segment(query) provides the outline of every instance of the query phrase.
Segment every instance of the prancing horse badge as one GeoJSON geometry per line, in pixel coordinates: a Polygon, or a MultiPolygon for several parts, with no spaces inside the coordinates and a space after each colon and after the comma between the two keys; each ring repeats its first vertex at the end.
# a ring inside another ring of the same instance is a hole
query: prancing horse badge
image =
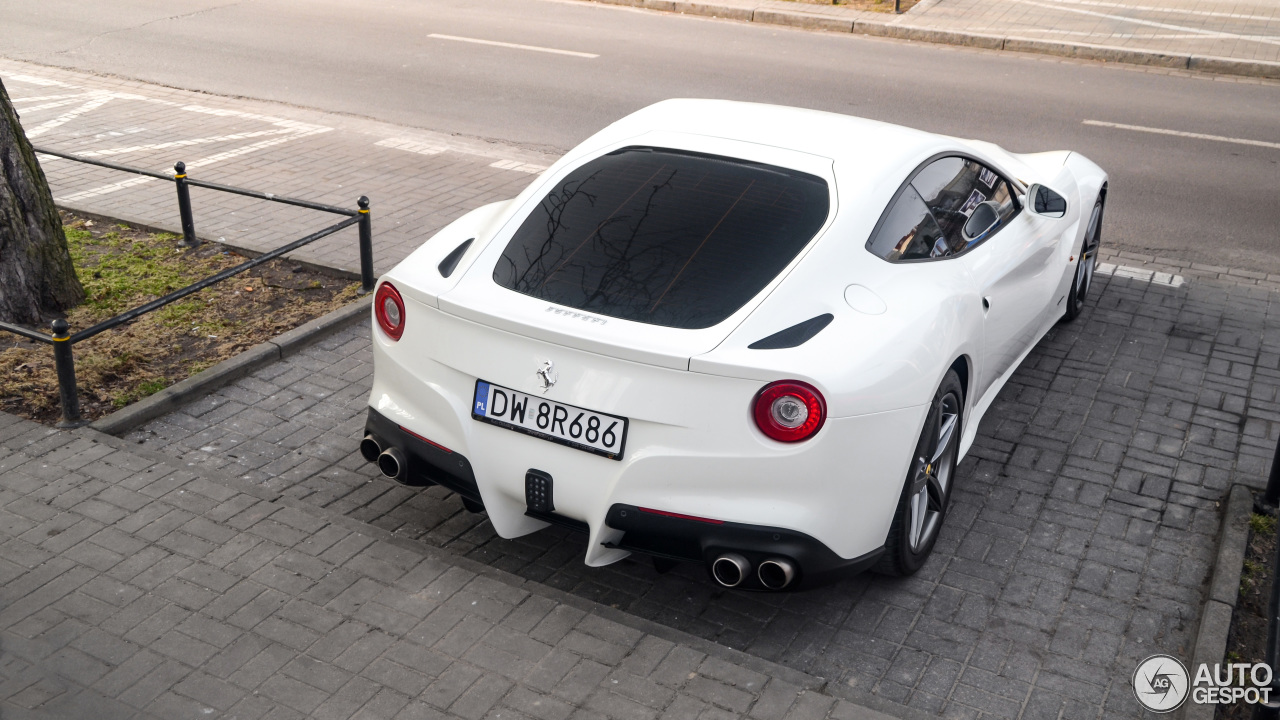
{"type": "Polygon", "coordinates": [[[555,385],[558,379],[558,373],[555,371],[552,360],[547,360],[536,371],[537,380],[544,394],[553,386],[555,385]]]}

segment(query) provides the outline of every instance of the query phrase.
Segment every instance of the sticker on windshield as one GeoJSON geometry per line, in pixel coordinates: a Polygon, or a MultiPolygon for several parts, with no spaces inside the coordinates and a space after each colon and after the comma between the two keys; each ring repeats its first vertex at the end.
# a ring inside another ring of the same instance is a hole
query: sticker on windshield
{"type": "Polygon", "coordinates": [[[960,209],[960,213],[968,217],[977,206],[986,200],[986,196],[979,191],[975,189],[968,198],[960,209]]]}
{"type": "Polygon", "coordinates": [[[979,176],[980,181],[989,187],[993,187],[997,177],[996,173],[985,167],[981,169],[979,176]]]}

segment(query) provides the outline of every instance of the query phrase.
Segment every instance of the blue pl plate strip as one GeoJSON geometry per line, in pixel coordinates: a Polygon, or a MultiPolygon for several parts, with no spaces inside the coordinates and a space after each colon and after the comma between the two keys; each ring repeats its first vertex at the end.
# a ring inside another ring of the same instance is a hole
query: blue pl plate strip
{"type": "Polygon", "coordinates": [[[473,411],[475,415],[483,416],[487,416],[487,401],[489,393],[489,384],[484,381],[477,382],[474,407],[473,411]]]}

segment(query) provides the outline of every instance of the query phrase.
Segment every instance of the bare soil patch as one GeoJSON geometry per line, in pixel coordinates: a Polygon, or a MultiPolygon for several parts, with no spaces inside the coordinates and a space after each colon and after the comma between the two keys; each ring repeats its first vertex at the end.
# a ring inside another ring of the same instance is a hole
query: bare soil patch
{"type": "MultiPolygon", "coordinates": [[[[242,351],[355,300],[359,284],[277,258],[125,324],[74,345],[82,416],[94,420],[169,386],[242,351]]],[[[178,235],[149,233],[123,224],[101,222],[64,212],[62,216],[73,261],[88,298],[66,315],[73,333],[242,262],[248,259],[220,245],[209,243],[194,250],[178,247],[178,235]]],[[[41,422],[54,423],[60,418],[59,394],[51,346],[0,332],[0,409],[41,422]]],[[[33,328],[49,334],[48,326],[33,328]]]]}

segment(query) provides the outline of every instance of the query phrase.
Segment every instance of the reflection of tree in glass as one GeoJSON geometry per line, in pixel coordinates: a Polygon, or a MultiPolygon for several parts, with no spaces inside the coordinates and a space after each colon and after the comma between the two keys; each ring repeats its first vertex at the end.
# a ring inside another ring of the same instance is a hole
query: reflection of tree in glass
{"type": "Polygon", "coordinates": [[[611,217],[597,229],[592,239],[600,264],[594,267],[585,263],[577,265],[578,285],[584,292],[582,307],[589,309],[601,307],[629,307],[637,316],[645,314],[644,309],[649,305],[652,288],[660,286],[660,276],[665,268],[670,273],[670,265],[663,260],[674,260],[674,254],[666,244],[641,246],[638,242],[642,227],[652,212],[655,200],[660,192],[671,188],[678,170],[672,169],[662,181],[651,186],[643,208],[633,223],[630,215],[611,217]],[[621,232],[615,239],[605,236],[615,229],[621,232]],[[590,274],[599,277],[593,288],[590,284],[590,274]]]}
{"type": "Polygon", "coordinates": [[[719,322],[763,287],[813,236],[827,214],[827,187],[823,181],[737,161],[651,148],[627,148],[594,160],[570,174],[548,192],[516,230],[493,271],[493,280],[499,285],[530,296],[593,313],[671,327],[704,328],[719,322]]]}
{"type": "Polygon", "coordinates": [[[546,215],[546,239],[535,248],[520,245],[525,257],[524,271],[519,271],[516,261],[510,256],[514,243],[506,248],[494,272],[495,280],[519,292],[531,294],[534,288],[542,286],[551,272],[548,268],[558,263],[564,252],[558,233],[564,228],[563,221],[564,212],[571,202],[580,197],[594,208],[597,197],[582,188],[597,177],[601,170],[577,182],[567,182],[548,194],[537,208],[546,215]],[[505,268],[513,277],[499,278],[505,268]],[[560,250],[552,260],[548,257],[556,250],[560,250]]]}
{"type": "Polygon", "coordinates": [[[674,271],[679,255],[665,243],[646,244],[641,241],[645,221],[650,218],[659,193],[672,189],[679,170],[663,165],[626,199],[580,243],[570,251],[563,237],[576,229],[567,224],[565,218],[574,202],[584,202],[593,208],[601,196],[590,191],[601,170],[577,182],[567,182],[549,194],[538,208],[545,216],[545,240],[534,247],[523,247],[524,271],[505,251],[501,261],[512,277],[503,283],[520,292],[538,296],[546,285],[555,284],[581,295],[569,305],[582,309],[610,308],[612,314],[622,317],[643,317],[651,303],[653,288],[666,286],[663,279],[674,271]],[[648,184],[643,206],[635,212],[629,212],[637,195],[646,188],[648,184]],[[578,253],[588,242],[594,252],[578,253]]]}

